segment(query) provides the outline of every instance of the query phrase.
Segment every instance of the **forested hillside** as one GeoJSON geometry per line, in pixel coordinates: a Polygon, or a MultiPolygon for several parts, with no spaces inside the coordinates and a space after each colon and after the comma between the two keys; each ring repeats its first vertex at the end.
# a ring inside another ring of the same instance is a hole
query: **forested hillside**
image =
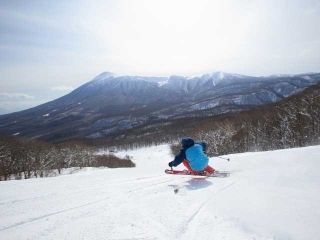
{"type": "Polygon", "coordinates": [[[94,148],[86,145],[80,142],[72,142],[60,144],[51,144],[39,141],[23,139],[14,137],[0,136],[0,180],[21,179],[25,179],[33,177],[45,177],[54,174],[60,174],[64,168],[72,168],[95,167],[104,166],[112,168],[121,167],[134,167],[135,165],[128,157],[121,159],[111,154],[101,155],[97,155],[94,148]]]}
{"type": "Polygon", "coordinates": [[[280,102],[251,110],[237,113],[222,115],[217,117],[189,118],[172,121],[167,121],[123,133],[122,135],[99,142],[110,145],[120,145],[127,146],[148,145],[163,142],[175,142],[181,137],[186,136],[190,136],[198,140],[202,140],[207,142],[209,146],[209,153],[214,154],[223,154],[239,152],[278,149],[311,145],[320,143],[320,85],[315,85],[296,95],[288,98],[280,102]]]}

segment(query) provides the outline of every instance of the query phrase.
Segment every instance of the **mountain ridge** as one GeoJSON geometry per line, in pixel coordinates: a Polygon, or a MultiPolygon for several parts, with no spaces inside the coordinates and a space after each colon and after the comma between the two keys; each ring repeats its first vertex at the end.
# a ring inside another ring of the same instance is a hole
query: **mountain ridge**
{"type": "Polygon", "coordinates": [[[299,92],[308,87],[320,83],[320,74],[318,73],[283,76],[255,77],[219,72],[193,77],[174,76],[164,77],[118,76],[109,72],[104,72],[63,97],[24,111],[0,116],[0,131],[10,135],[18,135],[52,141],[61,141],[74,138],[99,138],[115,134],[119,131],[170,119],[208,115],[213,116],[228,112],[245,110],[254,107],[278,101],[299,92]]]}

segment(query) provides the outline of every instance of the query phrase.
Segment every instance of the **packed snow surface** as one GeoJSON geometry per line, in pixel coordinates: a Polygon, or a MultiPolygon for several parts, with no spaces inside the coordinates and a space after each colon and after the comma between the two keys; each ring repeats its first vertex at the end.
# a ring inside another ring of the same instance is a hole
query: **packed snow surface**
{"type": "Polygon", "coordinates": [[[127,169],[103,169],[79,172],[75,174],[49,178],[0,182],[0,239],[16,240],[23,239],[100,239],[211,239],[224,240],[273,239],[277,240],[300,239],[319,239],[320,233],[320,194],[319,190],[320,176],[320,146],[265,152],[259,152],[229,155],[231,162],[216,158],[210,159],[210,164],[219,170],[231,172],[230,178],[211,178],[167,175],[163,172],[172,156],[167,145],[164,145],[117,153],[122,156],[129,154],[138,167],[127,169]]]}

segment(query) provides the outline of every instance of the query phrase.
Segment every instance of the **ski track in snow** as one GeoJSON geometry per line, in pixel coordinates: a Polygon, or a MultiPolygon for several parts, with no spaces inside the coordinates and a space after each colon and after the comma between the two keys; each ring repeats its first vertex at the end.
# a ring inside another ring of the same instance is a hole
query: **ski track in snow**
{"type": "MultiPolygon", "coordinates": [[[[47,214],[24,221],[2,228],[0,228],[0,232],[1,231],[15,227],[21,225],[35,221],[51,216],[70,211],[92,205],[106,200],[110,198],[111,197],[105,197],[107,198],[100,199],[96,201],[90,202],[77,206],[65,209],[51,213],[47,214]]],[[[167,180],[159,182],[160,181],[149,181],[147,182],[148,184],[144,186],[135,188],[132,189],[127,191],[126,194],[135,192],[142,191],[149,188],[153,188],[158,185],[162,185],[169,182],[173,181],[173,179],[167,179],[167,180]]],[[[43,197],[37,197],[33,198],[30,198],[21,200],[13,201],[5,204],[11,204],[28,201],[37,199],[38,198],[45,198],[43,197]]],[[[86,188],[85,190],[77,191],[73,192],[73,194],[84,193],[88,190],[86,188]]],[[[119,183],[122,184],[133,181],[135,180],[126,180],[126,181],[119,183]]],[[[99,190],[99,188],[91,188],[91,190],[99,190]]],[[[149,177],[148,178],[144,178],[144,179],[157,178],[155,177],[149,177]]],[[[45,196],[45,197],[52,196],[52,195],[53,194],[45,196]]],[[[140,181],[140,179],[135,179],[136,181],[140,181]]]]}
{"type": "MultiPolygon", "coordinates": [[[[194,212],[186,221],[183,225],[182,229],[178,232],[177,237],[179,236],[183,236],[188,231],[189,227],[189,225],[191,225],[195,218],[200,214],[202,209],[208,204],[211,199],[211,196],[210,196],[201,204],[199,206],[194,212]]],[[[217,194],[222,191],[229,187],[230,187],[235,183],[233,182],[230,184],[228,184],[224,187],[223,187],[214,193],[212,193],[212,197],[214,197],[215,194],[217,194]]]]}
{"type": "Polygon", "coordinates": [[[318,207],[320,197],[318,185],[320,180],[318,172],[320,165],[318,158],[320,151],[320,146],[297,149],[229,155],[231,162],[218,159],[211,159],[211,164],[219,170],[232,172],[229,178],[213,178],[167,175],[163,172],[171,158],[167,144],[159,146],[117,153],[121,156],[130,154],[138,167],[130,169],[102,169],[49,178],[0,182],[0,239],[16,240],[25,239],[146,239],[213,239],[238,240],[259,239],[264,240],[277,239],[318,239],[319,233],[320,211],[318,207]]]}
{"type": "MultiPolygon", "coordinates": [[[[77,206],[65,209],[51,213],[41,216],[29,219],[26,220],[3,228],[0,228],[0,232],[1,231],[19,226],[24,224],[33,222],[45,218],[70,211],[89,206],[102,202],[110,198],[111,197],[105,197],[107,198],[100,199],[96,201],[90,202],[77,206]]],[[[159,182],[151,183],[145,186],[133,189],[128,191],[127,193],[132,193],[154,187],[158,185],[163,185],[161,184],[167,183],[174,180],[170,179],[172,180],[167,180],[159,182]]],[[[20,202],[18,201],[9,202],[12,204],[13,203],[20,202]]],[[[37,198],[32,198],[30,199],[26,199],[29,200],[34,200],[37,198]]],[[[27,200],[23,200],[21,201],[25,201],[27,200]]],[[[81,191],[82,193],[84,192],[82,191],[81,191]]]]}

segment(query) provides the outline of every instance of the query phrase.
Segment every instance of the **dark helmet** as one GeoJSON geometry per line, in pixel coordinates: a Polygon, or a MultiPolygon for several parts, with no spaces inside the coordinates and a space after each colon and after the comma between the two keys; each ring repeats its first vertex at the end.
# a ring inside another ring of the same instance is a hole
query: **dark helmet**
{"type": "Polygon", "coordinates": [[[181,143],[183,148],[188,148],[194,145],[194,140],[192,138],[186,137],[188,138],[182,138],[181,143]]]}

